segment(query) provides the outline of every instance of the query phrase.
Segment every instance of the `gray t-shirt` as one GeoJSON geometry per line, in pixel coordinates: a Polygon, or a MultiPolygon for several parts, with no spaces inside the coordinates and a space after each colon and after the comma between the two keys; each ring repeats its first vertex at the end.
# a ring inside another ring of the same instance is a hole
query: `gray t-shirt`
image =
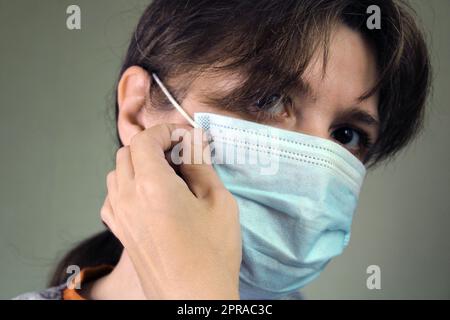
{"type": "MultiPolygon", "coordinates": [[[[13,298],[13,300],[63,300],[63,292],[66,287],[66,283],[61,285],[57,286],[45,289],[45,290],[33,292],[25,293],[13,298]]],[[[295,293],[284,296],[279,300],[302,300],[304,299],[303,295],[299,292],[295,292],[295,293]]]]}

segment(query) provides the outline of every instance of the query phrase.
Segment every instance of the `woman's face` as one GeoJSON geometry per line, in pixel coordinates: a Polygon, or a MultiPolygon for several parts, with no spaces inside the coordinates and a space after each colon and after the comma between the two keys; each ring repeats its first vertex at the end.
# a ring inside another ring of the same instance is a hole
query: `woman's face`
{"type": "MultiPolygon", "coordinates": [[[[304,85],[295,92],[290,93],[289,102],[285,103],[276,93],[266,101],[265,110],[270,110],[271,118],[264,123],[281,128],[329,139],[342,145],[362,161],[371,144],[376,141],[378,133],[378,93],[363,100],[359,99],[376,84],[377,75],[376,57],[370,44],[358,33],[342,25],[336,29],[330,42],[329,55],[325,72],[323,72],[322,53],[318,52],[316,57],[307,69],[302,79],[304,85]]],[[[162,123],[188,123],[175,109],[170,111],[158,111],[150,105],[148,94],[150,85],[154,85],[145,71],[137,67],[132,67],[125,72],[119,84],[118,93],[119,109],[118,128],[123,144],[128,145],[132,136],[140,130],[162,123]]],[[[209,112],[253,120],[244,114],[233,113],[208,104],[204,102],[211,93],[226,92],[238,83],[237,79],[230,76],[204,73],[191,84],[185,98],[180,105],[192,116],[195,112],[209,112]]],[[[174,79],[170,86],[176,86],[174,79]]]]}

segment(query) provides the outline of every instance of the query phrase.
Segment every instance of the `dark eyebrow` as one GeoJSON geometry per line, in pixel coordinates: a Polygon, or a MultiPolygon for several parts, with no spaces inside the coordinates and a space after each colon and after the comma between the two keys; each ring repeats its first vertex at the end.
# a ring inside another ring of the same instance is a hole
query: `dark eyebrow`
{"type": "MultiPolygon", "coordinates": [[[[351,120],[357,122],[363,123],[369,126],[375,127],[379,128],[379,121],[376,117],[356,106],[355,106],[339,113],[338,119],[349,121],[351,120]]],[[[300,90],[301,94],[308,96],[313,99],[315,99],[314,93],[309,83],[301,78],[297,82],[297,86],[300,90]]],[[[376,93],[371,90],[364,94],[360,96],[356,99],[358,102],[362,102],[366,100],[376,93]]]]}
{"type": "MultiPolygon", "coordinates": [[[[296,81],[296,86],[299,90],[302,95],[308,96],[313,99],[317,99],[312,88],[310,84],[302,78],[300,78],[300,79],[296,81]]],[[[358,103],[361,103],[373,96],[376,92],[377,91],[373,89],[375,88],[372,88],[364,93],[358,97],[357,98],[358,103]]]]}
{"type": "Polygon", "coordinates": [[[344,111],[343,111],[338,115],[338,119],[347,121],[353,121],[363,123],[366,125],[374,127],[379,127],[379,120],[369,113],[357,107],[353,107],[349,109],[344,111]]]}

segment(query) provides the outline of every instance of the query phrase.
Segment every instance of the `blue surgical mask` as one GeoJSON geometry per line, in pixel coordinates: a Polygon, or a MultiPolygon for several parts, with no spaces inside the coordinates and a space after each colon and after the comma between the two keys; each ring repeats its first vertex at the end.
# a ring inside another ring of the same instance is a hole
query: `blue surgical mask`
{"type": "Polygon", "coordinates": [[[364,166],[356,157],[343,147],[329,140],[296,132],[284,130],[244,120],[208,113],[195,113],[194,118],[195,124],[207,131],[212,138],[213,166],[226,187],[233,195],[238,203],[242,235],[243,253],[240,275],[240,295],[242,299],[276,299],[295,292],[316,278],[332,258],[342,253],[349,241],[352,218],[355,211],[360,190],[366,171],[364,166]]]}
{"type": "Polygon", "coordinates": [[[349,242],[352,217],[356,209],[359,192],[365,175],[365,167],[355,156],[338,144],[325,139],[233,118],[207,113],[196,113],[194,118],[195,122],[208,132],[213,139],[212,147],[214,168],[226,187],[234,196],[238,202],[243,242],[243,255],[240,276],[240,294],[242,299],[275,299],[295,292],[317,277],[331,259],[340,254],[349,242]]]}

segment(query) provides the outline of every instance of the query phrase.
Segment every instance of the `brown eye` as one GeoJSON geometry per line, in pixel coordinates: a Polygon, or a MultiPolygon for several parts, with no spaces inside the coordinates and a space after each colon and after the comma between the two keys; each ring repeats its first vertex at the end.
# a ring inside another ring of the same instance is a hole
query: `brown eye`
{"type": "Polygon", "coordinates": [[[368,135],[360,130],[357,130],[348,126],[344,126],[334,130],[331,134],[332,138],[334,139],[348,149],[352,151],[357,151],[368,147],[368,135]]]}
{"type": "Polygon", "coordinates": [[[280,94],[272,94],[272,95],[265,97],[262,98],[257,101],[256,104],[257,107],[262,110],[269,110],[277,105],[278,101],[279,103],[282,97],[280,94]]]}
{"type": "Polygon", "coordinates": [[[359,137],[358,135],[353,129],[344,127],[337,130],[333,132],[333,134],[334,138],[342,144],[345,145],[349,145],[350,148],[356,148],[359,144],[359,137]]]}

